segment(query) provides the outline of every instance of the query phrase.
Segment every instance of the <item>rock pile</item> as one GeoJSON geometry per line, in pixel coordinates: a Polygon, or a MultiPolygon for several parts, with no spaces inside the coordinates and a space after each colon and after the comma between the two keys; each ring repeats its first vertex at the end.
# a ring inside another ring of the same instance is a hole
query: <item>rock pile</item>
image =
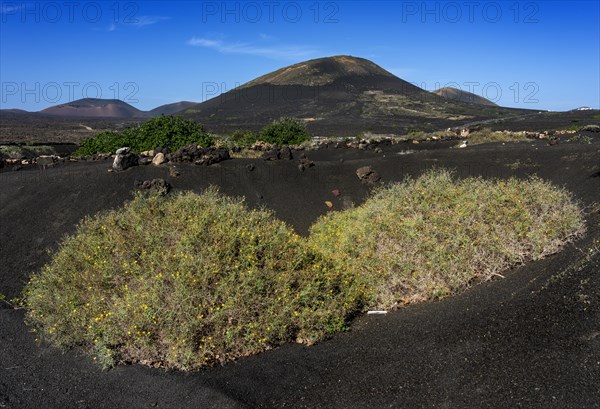
{"type": "Polygon", "coordinates": [[[138,163],[139,158],[138,155],[131,153],[129,147],[122,147],[116,151],[116,155],[113,162],[112,167],[115,171],[123,171],[133,166],[137,166],[139,162],[138,163]]]}
{"type": "Polygon", "coordinates": [[[126,147],[118,149],[114,158],[113,164],[112,168],[116,171],[121,171],[133,166],[142,165],[147,165],[151,163],[156,166],[169,162],[175,163],[180,162],[190,162],[195,164],[208,166],[231,158],[227,148],[219,148],[211,147],[205,148],[194,145],[187,145],[173,153],[169,153],[168,149],[160,149],[145,151],[140,154],[134,154],[126,147]]]}
{"type": "Polygon", "coordinates": [[[265,151],[261,157],[264,160],[268,160],[272,161],[277,160],[293,160],[293,155],[291,149],[288,147],[279,148],[277,147],[272,148],[272,149],[265,151]]]}
{"type": "Polygon", "coordinates": [[[212,147],[204,148],[193,145],[188,145],[181,148],[174,153],[168,154],[166,155],[166,159],[170,162],[191,162],[200,165],[208,166],[226,160],[230,159],[229,149],[212,147]]]}

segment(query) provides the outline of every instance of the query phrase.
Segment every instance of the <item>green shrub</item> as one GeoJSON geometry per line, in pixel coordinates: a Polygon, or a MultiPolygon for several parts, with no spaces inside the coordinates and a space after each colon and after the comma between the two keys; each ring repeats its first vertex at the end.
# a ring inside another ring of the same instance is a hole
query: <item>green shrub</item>
{"type": "Polygon", "coordinates": [[[310,136],[303,121],[293,118],[283,117],[262,128],[259,134],[259,140],[276,145],[295,145],[309,140],[310,136]]]}
{"type": "Polygon", "coordinates": [[[258,135],[254,132],[249,130],[243,130],[239,129],[234,131],[230,137],[230,141],[236,146],[243,147],[251,146],[259,139],[258,135]]]}
{"type": "Polygon", "coordinates": [[[48,340],[59,346],[81,345],[106,366],[119,362],[132,362],[187,370],[250,355],[285,342],[301,341],[308,344],[345,328],[347,317],[362,308],[364,288],[343,270],[335,268],[306,245],[305,241],[268,211],[248,210],[242,201],[225,197],[212,188],[200,195],[189,193],[167,198],[139,195],[122,209],[87,218],[79,225],[76,234],[65,239],[51,262],[40,273],[33,275],[24,292],[28,309],[27,320],[39,328],[48,340]]]}
{"type": "Polygon", "coordinates": [[[110,153],[121,147],[128,146],[135,152],[140,152],[154,149],[160,147],[168,147],[172,152],[185,145],[196,144],[205,147],[213,144],[212,136],[206,133],[201,125],[192,120],[171,116],[160,116],[151,119],[136,127],[127,128],[120,132],[107,131],[100,133],[94,137],[85,139],[81,143],[78,149],[73,155],[91,155],[97,153],[110,153]]]}
{"type": "Polygon", "coordinates": [[[361,206],[347,211],[330,213],[320,219],[311,229],[309,241],[324,257],[347,269],[367,282],[373,308],[388,309],[400,304],[439,298],[459,292],[475,282],[488,279],[517,264],[555,252],[565,243],[583,230],[581,211],[566,192],[538,179],[495,181],[472,178],[455,181],[448,171],[430,171],[416,180],[410,180],[380,190],[361,206]]]}
{"type": "Polygon", "coordinates": [[[93,137],[82,140],[77,150],[73,154],[73,156],[78,156],[91,155],[97,153],[111,153],[122,147],[127,146],[131,139],[131,128],[128,128],[123,131],[119,133],[119,132],[108,131],[102,132],[93,137]]]}
{"type": "Polygon", "coordinates": [[[418,140],[422,140],[426,138],[427,138],[428,134],[425,132],[419,129],[411,129],[406,135],[408,138],[418,140]]]}

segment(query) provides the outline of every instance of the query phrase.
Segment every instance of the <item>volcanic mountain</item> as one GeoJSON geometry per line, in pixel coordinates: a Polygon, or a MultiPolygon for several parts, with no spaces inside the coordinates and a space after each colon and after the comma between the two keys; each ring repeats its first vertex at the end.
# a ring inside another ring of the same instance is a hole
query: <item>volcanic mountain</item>
{"type": "Polygon", "coordinates": [[[180,111],[182,111],[192,107],[198,104],[197,102],[183,101],[162,105],[151,110],[146,112],[146,114],[152,117],[162,115],[170,115],[180,111]]]}
{"type": "Polygon", "coordinates": [[[40,111],[40,113],[51,115],[66,117],[96,117],[119,118],[135,118],[148,116],[145,112],[138,109],[120,100],[114,99],[107,99],[85,98],[63,104],[53,106],[40,111]]]}
{"type": "Polygon", "coordinates": [[[486,106],[448,99],[426,91],[399,78],[369,60],[350,56],[334,56],[307,61],[282,68],[253,80],[228,92],[192,107],[178,114],[197,120],[214,132],[230,132],[238,128],[257,129],[280,116],[292,116],[306,120],[309,131],[314,135],[341,136],[352,136],[366,132],[398,134],[412,129],[431,130],[460,125],[465,122],[515,115],[525,111],[491,106],[486,106]]]}
{"type": "Polygon", "coordinates": [[[483,97],[476,94],[465,91],[452,87],[446,87],[433,91],[433,93],[442,97],[456,101],[489,106],[498,106],[495,103],[483,97]]]}

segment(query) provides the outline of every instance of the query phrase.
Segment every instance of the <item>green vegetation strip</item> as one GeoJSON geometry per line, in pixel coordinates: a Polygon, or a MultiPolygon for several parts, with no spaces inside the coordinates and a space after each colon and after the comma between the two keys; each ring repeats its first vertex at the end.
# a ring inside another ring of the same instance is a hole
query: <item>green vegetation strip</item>
{"type": "Polygon", "coordinates": [[[92,155],[98,153],[113,153],[121,147],[129,147],[135,152],[141,152],[166,147],[174,151],[185,145],[194,144],[206,147],[213,144],[213,138],[205,131],[201,125],[192,120],[171,116],[160,116],[151,119],[138,126],[127,128],[120,132],[108,131],[102,132],[91,138],[84,139],[72,156],[79,156],[92,155]]]}
{"type": "Polygon", "coordinates": [[[147,365],[190,370],[254,354],[287,342],[313,343],[346,328],[353,315],[370,308],[390,308],[400,304],[442,297],[463,290],[476,281],[484,280],[514,265],[552,253],[584,231],[581,211],[568,193],[538,179],[527,180],[487,181],[474,178],[456,181],[446,171],[431,171],[421,177],[382,189],[360,207],[342,212],[332,212],[316,222],[308,238],[302,238],[267,210],[249,210],[240,199],[227,198],[212,188],[201,194],[183,193],[164,198],[140,194],[120,209],[85,218],[74,235],[66,238],[49,264],[32,276],[23,293],[28,322],[47,340],[58,346],[82,346],[105,366],[133,362],[147,365]]]}
{"type": "Polygon", "coordinates": [[[310,138],[304,122],[294,118],[282,117],[263,127],[258,134],[248,130],[238,130],[228,137],[217,140],[207,133],[202,126],[193,120],[170,116],[160,116],[151,119],[138,126],[127,128],[120,132],[110,131],[101,132],[93,137],[84,139],[72,156],[85,156],[100,153],[113,153],[121,147],[129,147],[136,153],[167,147],[172,153],[180,148],[192,144],[207,148],[216,143],[229,146],[250,146],[258,140],[277,145],[293,145],[308,141],[310,138]]]}

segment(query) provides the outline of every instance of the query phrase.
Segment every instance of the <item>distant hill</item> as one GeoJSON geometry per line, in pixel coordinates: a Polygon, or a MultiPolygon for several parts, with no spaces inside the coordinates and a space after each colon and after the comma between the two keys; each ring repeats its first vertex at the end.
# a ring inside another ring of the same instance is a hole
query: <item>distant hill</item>
{"type": "Polygon", "coordinates": [[[162,105],[151,110],[146,112],[150,116],[169,115],[185,110],[194,106],[198,104],[197,102],[183,101],[162,105]]]}
{"type": "Polygon", "coordinates": [[[0,114],[27,114],[31,112],[25,110],[19,109],[0,109],[0,114]]]}
{"type": "MultiPolygon", "coordinates": [[[[149,111],[142,111],[120,100],[112,99],[102,99],[86,98],[50,107],[38,112],[38,113],[49,115],[65,117],[74,117],[119,118],[123,119],[138,118],[148,118],[161,115],[170,115],[189,108],[195,106],[197,102],[184,101],[162,105],[149,111]]],[[[12,111],[22,111],[20,110],[9,110],[12,111]]]]}
{"type": "Polygon", "coordinates": [[[116,118],[139,118],[147,116],[145,112],[138,109],[120,100],[112,99],[106,99],[86,98],[54,106],[45,109],[39,112],[48,115],[67,117],[93,117],[116,118]]]}
{"type": "Polygon", "coordinates": [[[364,132],[385,133],[402,133],[411,129],[430,130],[459,125],[463,122],[514,115],[524,111],[494,106],[486,106],[448,99],[426,91],[399,78],[369,60],[350,56],[333,56],[303,62],[279,69],[250,81],[235,89],[192,107],[177,114],[194,119],[203,124],[211,131],[230,132],[238,128],[255,129],[281,116],[292,116],[306,120],[309,130],[314,135],[326,135],[353,136],[364,132]]]}
{"type": "Polygon", "coordinates": [[[433,91],[433,93],[442,97],[457,101],[468,103],[490,106],[498,106],[495,103],[481,96],[465,91],[452,87],[446,87],[433,91]]]}

